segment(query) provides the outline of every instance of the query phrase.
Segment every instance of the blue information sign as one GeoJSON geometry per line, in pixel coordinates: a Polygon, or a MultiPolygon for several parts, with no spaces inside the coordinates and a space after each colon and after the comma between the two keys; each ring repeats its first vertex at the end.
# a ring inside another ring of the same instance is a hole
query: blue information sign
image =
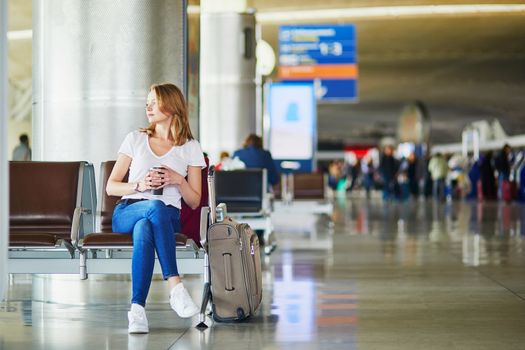
{"type": "Polygon", "coordinates": [[[279,65],[285,65],[310,64],[341,64],[356,63],[356,46],[355,25],[341,24],[343,25],[312,25],[294,26],[288,25],[280,26],[279,35],[279,65]]]}
{"type": "Polygon", "coordinates": [[[357,100],[357,81],[358,77],[357,60],[356,30],[354,25],[347,24],[339,25],[317,25],[281,26],[279,30],[279,76],[284,81],[313,81],[317,98],[321,100],[348,100],[353,101],[357,100]]]}

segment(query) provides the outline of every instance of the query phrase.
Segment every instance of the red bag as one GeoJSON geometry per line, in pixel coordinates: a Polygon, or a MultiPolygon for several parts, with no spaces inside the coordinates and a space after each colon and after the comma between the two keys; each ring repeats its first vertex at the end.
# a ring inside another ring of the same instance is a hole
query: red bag
{"type": "Polygon", "coordinates": [[[483,195],[483,191],[482,184],[481,180],[478,180],[476,184],[477,193],[477,197],[478,201],[483,201],[484,196],[483,195]]]}
{"type": "Polygon", "coordinates": [[[208,205],[208,196],[207,175],[209,163],[208,157],[205,157],[206,167],[202,169],[201,176],[201,199],[198,207],[194,210],[189,207],[182,199],[181,204],[181,233],[185,235],[189,238],[194,240],[196,244],[200,247],[201,246],[200,239],[200,218],[201,208],[208,205]]]}
{"type": "Polygon", "coordinates": [[[516,190],[516,185],[514,181],[504,180],[502,184],[501,195],[503,200],[507,202],[511,202],[514,198],[514,194],[516,190]]]}

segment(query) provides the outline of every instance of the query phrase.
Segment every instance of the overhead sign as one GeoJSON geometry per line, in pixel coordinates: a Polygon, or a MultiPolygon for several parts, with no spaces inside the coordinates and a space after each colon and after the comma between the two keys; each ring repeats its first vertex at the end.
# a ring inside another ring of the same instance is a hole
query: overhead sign
{"type": "Polygon", "coordinates": [[[279,33],[279,66],[278,73],[280,78],[285,81],[289,80],[298,81],[314,81],[316,97],[321,100],[348,100],[353,101],[357,100],[357,87],[358,73],[355,29],[355,25],[313,25],[291,26],[280,26],[279,33]]]}
{"type": "Polygon", "coordinates": [[[314,86],[310,83],[270,83],[268,87],[267,110],[269,117],[269,149],[281,170],[293,170],[305,172],[313,171],[314,154],[317,147],[316,116],[316,99],[314,93],[314,86]]]}

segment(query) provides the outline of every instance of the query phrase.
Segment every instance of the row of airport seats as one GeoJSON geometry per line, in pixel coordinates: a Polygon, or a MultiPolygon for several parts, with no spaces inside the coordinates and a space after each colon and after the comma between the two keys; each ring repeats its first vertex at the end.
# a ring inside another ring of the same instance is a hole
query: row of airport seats
{"type": "MultiPolygon", "coordinates": [[[[98,208],[95,186],[95,173],[92,163],[81,162],[10,162],[10,221],[8,273],[79,274],[81,279],[86,279],[89,273],[115,274],[120,273],[131,273],[131,258],[133,246],[131,235],[111,232],[111,220],[113,209],[120,198],[107,195],[104,190],[115,161],[104,162],[101,167],[98,208]]],[[[199,241],[201,232],[193,232],[188,236],[178,233],[175,236],[177,243],[177,259],[179,271],[186,274],[199,274],[203,272],[203,251],[195,241],[199,241]]],[[[206,217],[197,216],[198,225],[185,225],[206,229],[206,217]]],[[[160,272],[160,265],[155,263],[155,273],[160,272]]],[[[207,196],[201,200],[201,206],[207,202],[207,196]]],[[[192,215],[182,215],[182,217],[192,217],[192,215]]]]}
{"type": "MultiPolygon", "coordinates": [[[[104,190],[115,161],[102,162],[97,202],[94,166],[88,162],[74,162],[10,162],[10,235],[8,269],[9,273],[55,274],[79,274],[81,279],[86,279],[89,274],[110,274],[131,273],[132,235],[111,232],[111,216],[119,197],[108,196],[104,190]]],[[[268,238],[274,233],[270,214],[272,210],[281,210],[278,205],[287,210],[306,209],[313,213],[319,212],[324,200],[325,178],[320,174],[295,174],[291,177],[283,178],[283,184],[287,189],[294,188],[293,201],[273,201],[267,191],[266,169],[245,169],[236,171],[215,172],[215,190],[217,202],[222,203],[220,214],[234,216],[238,221],[248,223],[254,229],[263,231],[266,242],[273,242],[268,238]]],[[[199,274],[203,272],[204,251],[200,246],[200,240],[206,232],[208,222],[207,169],[202,169],[202,196],[199,208],[192,210],[183,203],[181,218],[182,232],[175,235],[177,243],[177,259],[180,272],[186,274],[199,274]]],[[[274,247],[268,243],[264,250],[269,254],[274,247]]],[[[155,273],[160,272],[160,265],[155,263],[155,273]]],[[[289,198],[285,191],[284,197],[289,198]]]]}
{"type": "MultiPolygon", "coordinates": [[[[269,242],[268,238],[272,235],[274,229],[271,217],[272,213],[326,214],[330,216],[333,211],[333,205],[326,196],[327,182],[327,176],[322,173],[301,173],[283,174],[277,189],[274,194],[270,194],[267,189],[267,175],[265,169],[244,169],[229,171],[216,171],[216,192],[217,202],[226,204],[228,214],[240,221],[247,222],[255,230],[264,231],[265,242],[269,242]]],[[[269,245],[266,249],[273,249],[269,245]]]]}
{"type": "Polygon", "coordinates": [[[290,174],[282,174],[274,205],[274,210],[282,212],[290,212],[308,214],[324,214],[331,215],[333,211],[333,205],[328,199],[326,195],[327,183],[328,180],[326,174],[320,173],[292,173],[290,174]]]}
{"type": "Polygon", "coordinates": [[[333,204],[329,195],[327,176],[322,173],[295,173],[281,175],[281,187],[277,194],[272,215],[272,222],[278,232],[283,234],[280,243],[281,249],[316,250],[331,250],[333,246],[332,234],[334,226],[333,217],[333,204]]]}
{"type": "Polygon", "coordinates": [[[310,231],[314,225],[318,214],[328,215],[330,227],[333,204],[327,199],[327,178],[325,174],[319,173],[302,173],[282,174],[278,189],[272,194],[268,193],[267,187],[266,170],[256,169],[241,169],[243,170],[219,171],[215,173],[216,183],[216,194],[217,202],[226,204],[229,216],[233,217],[239,221],[248,223],[254,230],[262,232],[264,243],[264,253],[269,254],[276,248],[275,227],[288,231],[310,231]]]}

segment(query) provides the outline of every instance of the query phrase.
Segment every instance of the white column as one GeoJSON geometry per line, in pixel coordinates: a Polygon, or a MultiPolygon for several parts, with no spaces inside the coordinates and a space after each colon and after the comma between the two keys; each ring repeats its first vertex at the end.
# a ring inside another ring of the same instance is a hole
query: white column
{"type": "Polygon", "coordinates": [[[239,12],[237,13],[245,12],[248,8],[248,4],[246,0],[201,0],[200,5],[201,13],[220,12],[239,12]]]}
{"type": "Polygon", "coordinates": [[[201,5],[201,52],[200,87],[200,114],[199,123],[200,131],[199,136],[204,151],[208,153],[212,164],[217,162],[220,151],[227,151],[231,153],[242,146],[242,142],[248,134],[256,132],[256,89],[255,76],[256,70],[255,47],[255,17],[253,13],[239,13],[245,11],[246,1],[229,1],[225,2],[203,1],[201,5]]]}
{"type": "Polygon", "coordinates": [[[101,161],[116,159],[118,148],[127,133],[148,125],[145,113],[145,101],[151,83],[171,82],[186,90],[186,14],[185,1],[162,0],[48,0],[33,2],[33,148],[34,159],[50,161],[84,160],[94,163],[97,170],[101,161]]]}
{"type": "Polygon", "coordinates": [[[8,211],[9,201],[8,178],[9,174],[8,169],[7,136],[7,124],[8,118],[7,97],[7,89],[8,85],[7,78],[7,63],[8,59],[7,52],[7,0],[0,0],[0,195],[0,289],[0,302],[4,299],[7,282],[7,253],[8,241],[9,219],[8,211]]]}

